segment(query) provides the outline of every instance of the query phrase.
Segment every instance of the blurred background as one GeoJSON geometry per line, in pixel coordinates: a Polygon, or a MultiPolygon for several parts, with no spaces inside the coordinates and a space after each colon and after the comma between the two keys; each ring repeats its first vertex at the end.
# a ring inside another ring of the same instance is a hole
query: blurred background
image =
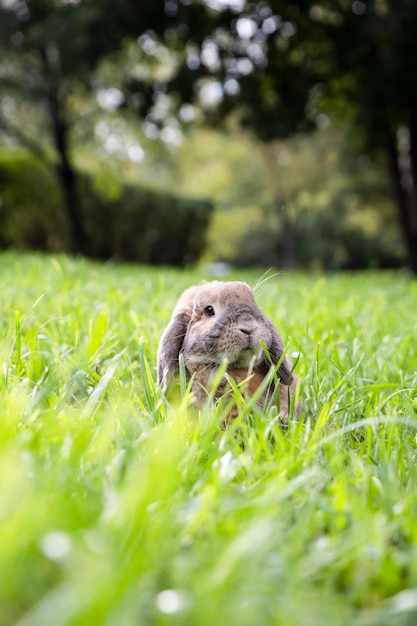
{"type": "Polygon", "coordinates": [[[328,270],[407,267],[417,275],[417,2],[413,0],[261,0],[0,0],[0,249],[28,249],[79,254],[94,258],[180,266],[198,262],[221,264],[328,270]]]}

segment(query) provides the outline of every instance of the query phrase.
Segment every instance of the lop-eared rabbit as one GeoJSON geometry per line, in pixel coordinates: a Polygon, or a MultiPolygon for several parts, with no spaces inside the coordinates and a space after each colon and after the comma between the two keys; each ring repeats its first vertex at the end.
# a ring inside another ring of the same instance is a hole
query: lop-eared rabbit
{"type": "MultiPolygon", "coordinates": [[[[224,282],[214,281],[188,288],[181,296],[173,312],[171,319],[160,340],[157,363],[159,385],[165,389],[179,367],[179,354],[183,355],[186,372],[189,378],[193,377],[192,390],[198,403],[203,403],[221,365],[227,361],[227,374],[239,384],[244,382],[245,388],[249,396],[253,395],[272,368],[276,368],[276,374],[257,400],[257,404],[262,408],[273,398],[284,420],[288,418],[290,402],[295,393],[297,382],[290,361],[284,354],[283,343],[274,325],[257,307],[252,289],[245,282],[235,281],[224,282]]],[[[226,375],[214,392],[216,400],[223,395],[228,387],[226,375]]],[[[230,411],[230,417],[237,417],[236,406],[230,411]]],[[[300,408],[298,404],[294,413],[299,416],[300,408]]]]}

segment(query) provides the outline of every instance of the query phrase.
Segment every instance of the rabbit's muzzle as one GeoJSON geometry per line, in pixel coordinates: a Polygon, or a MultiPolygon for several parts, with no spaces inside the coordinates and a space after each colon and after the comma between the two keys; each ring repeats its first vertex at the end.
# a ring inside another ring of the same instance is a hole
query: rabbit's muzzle
{"type": "Polygon", "coordinates": [[[185,364],[195,363],[219,365],[226,360],[231,367],[248,367],[258,363],[262,355],[262,348],[261,341],[268,345],[271,339],[270,332],[262,321],[255,318],[251,313],[246,312],[224,315],[212,322],[203,319],[189,327],[184,341],[183,352],[185,364]]]}

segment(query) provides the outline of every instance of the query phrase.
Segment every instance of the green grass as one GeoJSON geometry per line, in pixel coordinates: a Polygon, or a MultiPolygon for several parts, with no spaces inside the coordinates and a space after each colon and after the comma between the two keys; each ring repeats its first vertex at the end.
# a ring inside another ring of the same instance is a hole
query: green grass
{"type": "MultiPolygon", "coordinates": [[[[417,284],[403,274],[316,275],[277,275],[257,288],[257,302],[279,328],[290,353],[299,353],[297,371],[301,379],[302,419],[283,428],[270,416],[257,412],[249,419],[242,405],[242,417],[224,433],[220,407],[208,407],[198,415],[190,409],[187,393],[172,406],[155,389],[155,357],[159,336],[182,289],[205,278],[203,273],[96,264],[56,257],[6,255],[0,256],[0,624],[26,626],[243,625],[414,625],[417,621],[417,373],[416,325],[417,284]]],[[[259,272],[233,274],[255,285],[259,272]]]]}

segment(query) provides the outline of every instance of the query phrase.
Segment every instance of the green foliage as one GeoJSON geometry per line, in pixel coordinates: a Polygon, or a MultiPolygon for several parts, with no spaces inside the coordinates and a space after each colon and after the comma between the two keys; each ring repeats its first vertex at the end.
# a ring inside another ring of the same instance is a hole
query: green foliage
{"type": "MultiPolygon", "coordinates": [[[[79,180],[82,202],[82,216],[88,240],[85,252],[91,257],[105,259],[114,258],[156,264],[169,264],[179,266],[196,261],[204,248],[206,230],[212,208],[210,202],[182,199],[174,195],[123,183],[119,179],[115,185],[111,178],[107,180],[92,175],[80,174],[79,180]]],[[[68,234],[59,193],[52,171],[27,152],[13,150],[0,153],[0,182],[3,190],[0,196],[0,246],[62,251],[69,250],[68,234]]]]}
{"type": "MultiPolygon", "coordinates": [[[[0,544],[2,563],[0,574],[0,623],[30,626],[106,624],[174,624],[313,625],[331,624],[404,625],[414,623],[417,615],[417,541],[415,519],[417,509],[415,312],[417,304],[417,287],[406,275],[373,273],[327,277],[299,275],[270,277],[256,288],[258,303],[279,327],[290,353],[299,353],[297,371],[301,378],[302,418],[284,428],[276,417],[254,410],[252,417],[236,390],[241,415],[230,430],[222,431],[222,407],[207,407],[198,414],[189,409],[189,392],[180,397],[178,406],[169,405],[154,386],[156,345],[180,291],[203,278],[201,273],[93,264],[66,258],[6,255],[0,257],[1,304],[0,383],[0,544]]],[[[237,276],[255,284],[260,277],[248,272],[237,276]]]]}
{"type": "MultiPolygon", "coordinates": [[[[416,52],[417,4],[412,0],[368,2],[262,0],[244,3],[141,0],[140,11],[133,0],[76,2],[43,0],[30,0],[22,6],[18,1],[0,4],[0,79],[6,95],[0,110],[0,128],[22,143],[40,150],[39,136],[51,132],[48,149],[56,151],[73,250],[86,252],[88,233],[84,233],[70,155],[73,137],[87,135],[96,96],[102,108],[114,114],[139,114],[147,138],[162,137],[170,147],[178,143],[180,123],[205,116],[214,125],[231,114],[267,142],[325,126],[330,118],[355,119],[366,152],[379,159],[384,154],[386,177],[391,179],[397,206],[397,224],[401,228],[410,267],[417,273],[416,182],[416,165],[417,123],[415,114],[417,95],[414,67],[416,52]],[[33,122],[28,130],[25,112],[42,121],[43,134],[33,122]],[[194,108],[180,106],[193,102],[194,108]]],[[[272,237],[278,242],[261,262],[292,265],[290,248],[298,247],[304,265],[312,264],[311,239],[322,249],[320,263],[325,266],[399,265],[403,259],[396,240],[367,235],[351,221],[347,188],[331,198],[334,215],[316,213],[296,222],[291,214],[303,208],[299,197],[281,198],[275,195],[276,206],[287,206],[284,218],[277,212],[266,217],[273,223],[255,239],[240,242],[246,253],[241,263],[253,262],[263,250],[262,241],[272,237]]],[[[121,150],[121,132],[113,138],[109,124],[102,124],[97,134],[113,153],[121,150]]],[[[149,240],[136,238],[132,247],[149,248],[149,240]]],[[[123,236],[117,247],[126,248],[123,236]]]]}
{"type": "Polygon", "coordinates": [[[62,238],[63,226],[57,206],[59,202],[59,193],[54,179],[48,167],[25,151],[17,150],[10,150],[0,152],[0,244],[2,248],[13,246],[40,249],[56,250],[63,246],[62,238]]]}
{"type": "Polygon", "coordinates": [[[332,126],[307,136],[297,135],[289,140],[264,144],[232,130],[228,134],[199,130],[186,140],[177,155],[173,172],[182,194],[192,194],[199,190],[216,202],[216,209],[209,230],[206,257],[212,260],[225,260],[239,266],[320,267],[327,269],[381,267],[399,267],[406,261],[388,182],[384,176],[384,164],[370,161],[358,148],[352,136],[351,125],[341,127],[332,126]]]}
{"type": "Polygon", "coordinates": [[[213,206],[209,201],[188,200],[153,190],[125,184],[116,198],[106,198],[93,193],[89,187],[88,178],[81,182],[86,231],[89,239],[86,254],[95,258],[115,258],[157,265],[161,264],[179,266],[196,262],[204,249],[206,231],[213,206]]]}

